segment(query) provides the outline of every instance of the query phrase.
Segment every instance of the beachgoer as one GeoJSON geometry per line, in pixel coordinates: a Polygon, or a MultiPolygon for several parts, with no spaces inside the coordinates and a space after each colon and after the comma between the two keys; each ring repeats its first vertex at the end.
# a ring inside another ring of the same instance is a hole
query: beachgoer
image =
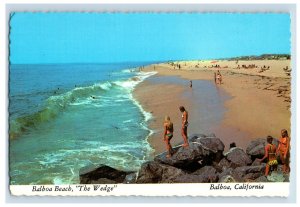
{"type": "Polygon", "coordinates": [[[184,140],[183,148],[184,147],[188,147],[189,145],[187,135],[187,128],[189,123],[188,122],[188,113],[183,106],[180,106],[179,108],[182,113],[182,123],[181,134],[184,140]]]}
{"type": "Polygon", "coordinates": [[[167,149],[168,154],[167,155],[168,158],[172,156],[172,147],[170,143],[170,141],[173,137],[173,133],[174,129],[173,128],[173,124],[170,120],[170,117],[169,116],[165,116],[164,125],[163,123],[164,129],[164,136],[163,140],[165,141],[167,149]]]}
{"type": "Polygon", "coordinates": [[[192,88],[192,80],[190,80],[190,88],[192,88]]]}
{"type": "Polygon", "coordinates": [[[273,143],[272,145],[273,139],[273,137],[272,136],[268,136],[267,139],[267,144],[264,149],[265,153],[264,157],[261,159],[259,159],[259,162],[261,162],[265,159],[267,158],[268,159],[265,170],[265,176],[268,176],[269,173],[271,168],[274,168],[271,170],[277,170],[278,162],[276,158],[276,147],[273,143]]]}
{"type": "Polygon", "coordinates": [[[218,84],[221,84],[222,82],[222,76],[219,70],[218,70],[217,74],[217,78],[216,76],[218,84]]]}
{"type": "Polygon", "coordinates": [[[279,154],[280,159],[283,165],[283,172],[285,173],[289,173],[290,169],[289,165],[290,145],[290,138],[289,138],[287,130],[283,129],[281,131],[281,138],[279,139],[279,143],[276,154],[279,154]]]}

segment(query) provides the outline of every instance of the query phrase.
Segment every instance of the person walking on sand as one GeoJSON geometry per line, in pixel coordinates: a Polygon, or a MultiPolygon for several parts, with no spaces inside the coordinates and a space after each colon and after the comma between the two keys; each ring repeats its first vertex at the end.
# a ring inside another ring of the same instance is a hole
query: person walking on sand
{"type": "Polygon", "coordinates": [[[273,143],[272,145],[273,139],[273,137],[272,136],[268,136],[267,139],[267,143],[268,143],[265,147],[264,152],[265,150],[265,154],[263,158],[258,161],[261,162],[265,159],[266,159],[267,157],[268,161],[266,165],[265,172],[265,176],[268,176],[269,173],[271,168],[273,169],[271,170],[277,170],[278,162],[276,158],[276,147],[273,143]]]}
{"type": "Polygon", "coordinates": [[[280,159],[283,165],[283,172],[285,173],[289,173],[290,169],[289,165],[290,143],[290,139],[288,135],[288,133],[286,129],[282,129],[281,132],[281,138],[279,139],[279,143],[276,154],[279,154],[280,159]]]}
{"type": "Polygon", "coordinates": [[[217,72],[217,80],[218,84],[221,84],[222,82],[222,76],[219,70],[217,72]]]}
{"type": "Polygon", "coordinates": [[[192,80],[190,80],[190,88],[192,88],[192,80]]]}
{"type": "Polygon", "coordinates": [[[181,134],[184,140],[183,148],[184,147],[188,147],[189,145],[187,135],[188,119],[188,113],[183,106],[180,106],[179,109],[181,111],[182,115],[182,123],[181,134]]]}
{"type": "Polygon", "coordinates": [[[168,152],[167,157],[168,158],[170,158],[172,155],[172,147],[170,143],[170,141],[173,137],[173,131],[174,131],[173,127],[173,123],[171,121],[169,116],[165,116],[164,125],[163,123],[164,129],[164,137],[163,139],[166,144],[167,152],[168,152]]]}

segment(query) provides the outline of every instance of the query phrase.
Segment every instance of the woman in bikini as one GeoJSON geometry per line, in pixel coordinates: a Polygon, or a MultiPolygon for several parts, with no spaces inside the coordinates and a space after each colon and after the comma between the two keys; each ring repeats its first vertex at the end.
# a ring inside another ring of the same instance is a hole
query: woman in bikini
{"type": "Polygon", "coordinates": [[[289,173],[290,169],[289,164],[289,160],[290,142],[290,138],[289,138],[287,130],[283,129],[282,131],[281,129],[281,138],[279,140],[279,144],[277,150],[277,154],[279,154],[280,159],[283,165],[283,172],[285,173],[289,173]]]}
{"type": "Polygon", "coordinates": [[[265,154],[263,158],[258,161],[262,162],[264,159],[268,158],[268,161],[265,170],[265,176],[269,176],[268,175],[270,171],[270,168],[274,168],[271,170],[277,170],[278,163],[276,157],[276,147],[273,143],[272,145],[273,139],[273,137],[272,136],[268,136],[267,139],[267,143],[268,143],[265,147],[265,154]]]}
{"type": "Polygon", "coordinates": [[[170,143],[171,138],[172,140],[173,134],[173,124],[170,120],[170,117],[168,116],[165,117],[164,126],[164,140],[166,144],[168,154],[167,155],[168,158],[172,156],[172,147],[170,143]]]}
{"type": "Polygon", "coordinates": [[[184,147],[188,147],[189,145],[187,135],[188,119],[188,113],[183,106],[180,106],[179,108],[182,114],[182,123],[181,134],[184,140],[183,148],[184,147]]]}

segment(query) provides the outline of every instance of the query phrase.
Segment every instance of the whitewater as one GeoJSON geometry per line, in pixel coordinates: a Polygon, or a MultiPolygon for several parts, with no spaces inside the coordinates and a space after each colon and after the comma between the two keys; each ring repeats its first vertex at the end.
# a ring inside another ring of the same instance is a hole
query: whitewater
{"type": "Polygon", "coordinates": [[[121,170],[137,170],[143,162],[151,159],[153,150],[147,141],[148,136],[152,133],[147,126],[147,121],[151,118],[151,114],[144,111],[141,105],[133,98],[132,93],[135,87],[144,80],[154,74],[139,72],[138,67],[146,63],[93,64],[59,65],[14,65],[10,66],[9,98],[9,122],[10,184],[74,184],[79,183],[79,170],[83,167],[105,164],[121,170]]]}

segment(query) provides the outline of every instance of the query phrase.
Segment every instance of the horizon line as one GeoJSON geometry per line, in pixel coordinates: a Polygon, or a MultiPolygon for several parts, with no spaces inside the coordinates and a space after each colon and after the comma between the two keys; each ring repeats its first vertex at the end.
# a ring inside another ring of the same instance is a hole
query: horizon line
{"type": "Polygon", "coordinates": [[[291,54],[289,53],[264,53],[266,54],[254,55],[245,55],[230,57],[211,58],[201,59],[180,59],[174,60],[176,59],[168,60],[154,60],[134,61],[130,61],[110,62],[73,62],[51,63],[10,63],[7,65],[51,65],[66,64],[64,65],[71,64],[113,64],[132,63],[144,63],[142,62],[149,63],[161,63],[166,62],[185,61],[194,61],[212,60],[222,60],[238,58],[255,57],[267,56],[278,55],[284,56],[286,55],[291,56],[291,54]]]}

